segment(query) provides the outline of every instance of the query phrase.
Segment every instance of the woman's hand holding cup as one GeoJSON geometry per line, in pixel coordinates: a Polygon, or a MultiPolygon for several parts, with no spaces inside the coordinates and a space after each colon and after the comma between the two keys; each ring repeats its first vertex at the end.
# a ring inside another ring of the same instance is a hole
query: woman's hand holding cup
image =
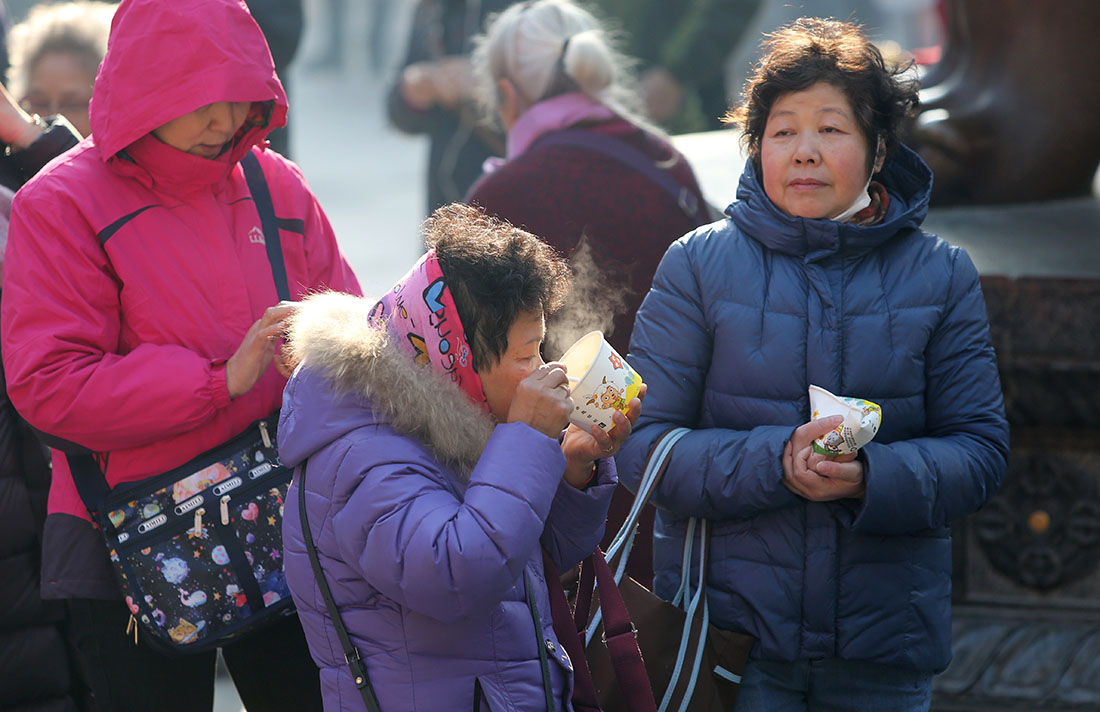
{"type": "Polygon", "coordinates": [[[508,413],[507,422],[523,422],[538,431],[550,437],[557,439],[568,422],[569,416],[573,409],[573,404],[564,365],[555,362],[544,365],[532,372],[517,385],[508,413]]]}
{"type": "MultiPolygon", "coordinates": [[[[227,389],[231,399],[247,393],[256,384],[275,357],[277,341],[282,335],[286,325],[286,321],[299,307],[298,303],[284,301],[268,308],[260,319],[252,324],[237,350],[227,362],[225,368],[227,389]]],[[[284,370],[280,365],[280,373],[284,370]]]]}
{"type": "Polygon", "coordinates": [[[838,456],[827,456],[813,452],[812,445],[814,440],[825,436],[843,422],[843,416],[832,416],[806,423],[798,427],[786,445],[782,458],[783,484],[794,493],[812,501],[828,501],[845,498],[861,498],[865,491],[862,463],[856,460],[857,453],[838,456]]]}
{"type": "Polygon", "coordinates": [[[564,477],[568,483],[576,487],[581,487],[591,479],[593,465],[597,460],[614,456],[630,434],[640,415],[647,387],[643,383],[639,395],[630,401],[627,414],[617,411],[612,414],[613,428],[607,433],[597,425],[592,425],[587,431],[571,423],[565,433],[562,443],[562,449],[567,459],[567,466],[564,477]]]}

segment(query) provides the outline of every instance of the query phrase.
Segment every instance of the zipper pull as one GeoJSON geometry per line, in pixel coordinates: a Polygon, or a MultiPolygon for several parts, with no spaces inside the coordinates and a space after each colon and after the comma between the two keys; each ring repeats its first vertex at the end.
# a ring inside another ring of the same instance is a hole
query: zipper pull
{"type": "Polygon", "coordinates": [[[126,629],[126,635],[130,635],[131,631],[132,631],[135,646],[138,645],[138,623],[134,615],[132,613],[129,617],[128,623],[126,629]]]}
{"type": "Polygon", "coordinates": [[[222,525],[229,525],[229,515],[228,506],[230,499],[230,495],[223,495],[220,499],[220,512],[222,525]]]}
{"type": "Polygon", "coordinates": [[[194,518],[194,525],[193,529],[196,536],[202,536],[202,518],[205,513],[205,507],[200,507],[195,511],[194,518]]]}
{"type": "Polygon", "coordinates": [[[268,430],[267,426],[266,421],[260,421],[259,428],[262,440],[266,448],[272,448],[272,442],[268,430]]]}

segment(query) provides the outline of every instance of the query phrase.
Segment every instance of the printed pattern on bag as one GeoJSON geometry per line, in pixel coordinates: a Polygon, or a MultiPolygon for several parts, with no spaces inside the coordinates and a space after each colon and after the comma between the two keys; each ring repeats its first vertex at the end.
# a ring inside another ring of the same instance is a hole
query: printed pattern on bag
{"type": "Polygon", "coordinates": [[[149,533],[166,523],[170,515],[183,516],[204,505],[204,491],[216,486],[216,494],[220,496],[254,479],[257,471],[268,471],[279,464],[273,450],[266,455],[264,447],[247,447],[230,455],[221,462],[217,462],[152,493],[128,501],[123,506],[112,509],[107,515],[121,542],[138,535],[149,533]]]}
{"type": "Polygon", "coordinates": [[[144,593],[142,601],[134,601],[132,593],[125,598],[132,613],[140,612],[144,622],[156,624],[175,644],[187,644],[203,639],[208,632],[208,625],[216,621],[225,626],[243,622],[252,613],[239,581],[231,568],[224,565],[229,561],[225,546],[218,543],[209,526],[203,526],[199,535],[191,528],[151,546],[132,551],[126,557],[136,589],[144,593]]]}
{"type": "Polygon", "coordinates": [[[261,592],[265,606],[269,606],[290,594],[283,569],[282,558],[282,541],[280,528],[287,486],[270,488],[239,502],[233,517],[233,525],[261,592]]]}
{"type": "Polygon", "coordinates": [[[116,544],[110,551],[130,611],[153,634],[169,647],[186,648],[207,640],[213,644],[233,637],[252,623],[252,617],[270,608],[285,609],[291,602],[283,570],[281,527],[284,502],[292,471],[280,462],[270,436],[255,437],[259,430],[214,452],[220,460],[189,472],[185,466],[144,484],[149,492],[125,497],[132,489],[114,494],[99,525],[116,544]]]}

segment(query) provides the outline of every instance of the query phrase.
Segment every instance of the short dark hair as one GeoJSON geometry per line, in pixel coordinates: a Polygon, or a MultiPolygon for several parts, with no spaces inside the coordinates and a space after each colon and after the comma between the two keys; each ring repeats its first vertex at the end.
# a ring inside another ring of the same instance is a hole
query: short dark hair
{"type": "Polygon", "coordinates": [[[456,203],[438,208],[424,224],[423,231],[426,246],[434,249],[456,305],[472,353],[475,369],[480,370],[499,362],[508,347],[508,332],[521,312],[540,314],[547,317],[560,309],[571,286],[571,273],[567,262],[539,238],[498,218],[487,215],[479,208],[456,203]]]}
{"type": "Polygon", "coordinates": [[[889,66],[878,48],[866,38],[860,24],[817,18],[801,18],[765,37],[762,46],[764,53],[745,86],[742,103],[729,111],[724,118],[725,122],[739,125],[743,131],[742,141],[758,170],[761,144],[768,116],[776,101],[784,95],[806,89],[819,82],[831,83],[845,94],[868,143],[868,162],[873,165],[878,139],[884,139],[886,146],[886,156],[890,156],[899,142],[905,120],[918,105],[918,80],[901,77],[912,65],[889,66]]]}

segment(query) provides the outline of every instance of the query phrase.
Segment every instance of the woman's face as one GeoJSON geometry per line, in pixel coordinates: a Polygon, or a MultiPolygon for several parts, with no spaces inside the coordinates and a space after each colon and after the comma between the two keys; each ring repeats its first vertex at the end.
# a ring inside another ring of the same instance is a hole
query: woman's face
{"type": "Polygon", "coordinates": [[[46,116],[61,114],[85,137],[91,132],[88,114],[88,108],[96,73],[88,69],[87,64],[78,55],[67,52],[47,52],[41,56],[31,69],[26,93],[20,103],[28,112],[46,116]]]}
{"type": "Polygon", "coordinates": [[[818,219],[831,218],[847,210],[864,190],[868,177],[867,161],[868,155],[867,140],[859,126],[851,106],[843,92],[832,84],[820,82],[804,90],[782,96],[774,104],[768,117],[761,143],[760,159],[765,192],[775,205],[789,216],[818,219]]]}
{"type": "Polygon", "coordinates": [[[182,151],[209,159],[215,158],[222,153],[226,143],[232,139],[245,121],[251,107],[251,102],[216,102],[190,112],[168,122],[153,131],[154,136],[164,143],[182,151]]]}
{"type": "Polygon", "coordinates": [[[491,413],[498,422],[505,422],[518,384],[543,364],[540,347],[545,335],[545,323],[542,313],[521,312],[509,330],[508,335],[507,347],[499,361],[479,372],[483,388],[491,413]]]}

